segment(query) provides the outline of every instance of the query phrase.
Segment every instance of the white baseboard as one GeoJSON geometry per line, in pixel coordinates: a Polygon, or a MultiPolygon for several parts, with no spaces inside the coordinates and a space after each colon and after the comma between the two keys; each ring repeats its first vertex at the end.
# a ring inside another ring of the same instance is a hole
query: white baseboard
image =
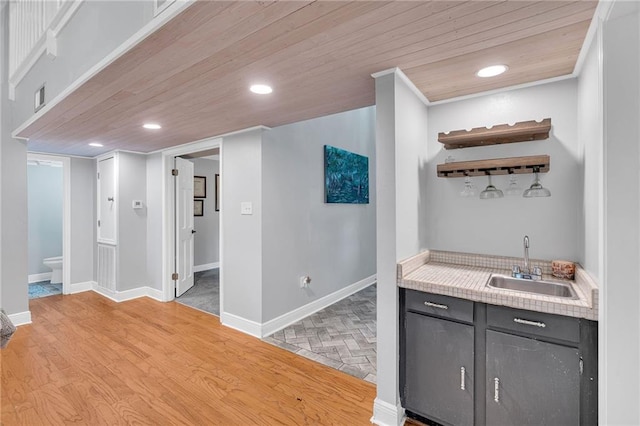
{"type": "Polygon", "coordinates": [[[44,272],[46,273],[41,273],[28,275],[28,283],[30,284],[43,281],[47,281],[51,280],[52,272],[44,272]]]}
{"type": "Polygon", "coordinates": [[[8,316],[11,321],[15,326],[19,326],[23,325],[30,324],[32,323],[31,316],[31,312],[29,311],[23,311],[25,312],[21,312],[13,314],[9,314],[8,316]]]}
{"type": "Polygon", "coordinates": [[[262,337],[268,336],[321,310],[359,291],[375,283],[377,278],[375,274],[373,275],[314,301],[292,311],[284,314],[263,324],[261,332],[262,337]]]}
{"type": "Polygon", "coordinates": [[[97,286],[97,283],[94,281],[85,281],[87,282],[72,283],[70,286],[68,294],[74,294],[87,291],[93,290],[94,286],[97,286]]]}
{"type": "Polygon", "coordinates": [[[146,286],[145,286],[123,291],[114,291],[101,287],[94,283],[92,290],[95,292],[116,302],[122,302],[142,297],[149,297],[159,301],[164,302],[162,295],[163,295],[162,291],[146,286]]]}
{"type": "Polygon", "coordinates": [[[219,262],[213,262],[215,263],[211,263],[194,266],[193,270],[194,274],[196,272],[200,272],[212,269],[219,268],[219,262]]]}
{"type": "Polygon", "coordinates": [[[117,302],[121,302],[131,300],[142,297],[147,296],[147,287],[140,287],[132,289],[123,291],[116,291],[115,294],[117,302]]]}
{"type": "Polygon", "coordinates": [[[221,324],[245,333],[258,338],[261,338],[261,331],[262,327],[260,323],[249,320],[226,312],[222,312],[220,318],[221,324]]]}
{"type": "Polygon", "coordinates": [[[164,297],[163,291],[149,287],[145,287],[147,291],[147,292],[146,296],[158,301],[163,302],[165,302],[164,297]]]}
{"type": "Polygon", "coordinates": [[[105,297],[110,299],[115,302],[119,302],[118,298],[117,297],[117,292],[111,290],[100,286],[96,284],[97,285],[94,285],[92,290],[97,293],[105,297]]]}
{"type": "Polygon", "coordinates": [[[376,398],[374,401],[373,412],[374,412],[373,417],[369,420],[374,424],[380,426],[402,426],[406,419],[405,412],[399,402],[398,405],[394,405],[376,398]]]}

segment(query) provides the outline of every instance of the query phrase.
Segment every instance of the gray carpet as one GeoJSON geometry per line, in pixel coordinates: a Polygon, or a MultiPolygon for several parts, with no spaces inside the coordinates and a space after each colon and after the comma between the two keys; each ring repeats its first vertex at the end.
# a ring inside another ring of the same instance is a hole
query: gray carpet
{"type": "Polygon", "coordinates": [[[376,348],[376,285],[374,284],[326,308],[263,339],[265,341],[297,354],[342,371],[375,384],[377,363],[376,348]]]}
{"type": "Polygon", "coordinates": [[[184,305],[218,316],[220,315],[220,303],[219,268],[209,270],[195,273],[194,282],[194,286],[177,299],[176,297],[175,301],[184,305]]]}

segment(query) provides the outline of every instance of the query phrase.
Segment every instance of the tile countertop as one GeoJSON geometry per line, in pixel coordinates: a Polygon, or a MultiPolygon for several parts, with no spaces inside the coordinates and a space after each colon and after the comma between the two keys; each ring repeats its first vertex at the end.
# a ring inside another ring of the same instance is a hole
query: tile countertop
{"type": "MultiPolygon", "coordinates": [[[[399,287],[497,305],[587,319],[597,321],[598,317],[599,294],[597,284],[583,268],[576,264],[575,281],[560,280],[570,282],[578,297],[577,300],[521,292],[510,290],[487,287],[486,285],[492,273],[510,276],[512,265],[522,264],[522,258],[481,255],[429,250],[397,263],[397,282],[399,287]]],[[[551,275],[551,261],[531,260],[531,266],[541,266],[544,280],[560,281],[551,275]]]]}

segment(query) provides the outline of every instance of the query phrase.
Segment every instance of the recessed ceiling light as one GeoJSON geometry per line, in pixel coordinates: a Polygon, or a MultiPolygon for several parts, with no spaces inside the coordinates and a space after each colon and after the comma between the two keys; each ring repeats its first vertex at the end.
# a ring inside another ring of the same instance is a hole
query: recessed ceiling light
{"type": "Polygon", "coordinates": [[[255,84],[250,87],[250,91],[257,94],[268,94],[272,93],[273,89],[270,86],[262,84],[255,84]]]}
{"type": "Polygon", "coordinates": [[[159,124],[153,123],[146,123],[142,125],[145,129],[156,130],[161,129],[161,127],[159,124]]]}
{"type": "Polygon", "coordinates": [[[479,77],[491,77],[499,75],[503,73],[509,69],[506,65],[492,65],[494,66],[489,66],[482,69],[475,74],[479,77]]]}
{"type": "Polygon", "coordinates": [[[103,144],[96,142],[92,142],[88,144],[89,146],[96,147],[103,147],[103,144]]]}

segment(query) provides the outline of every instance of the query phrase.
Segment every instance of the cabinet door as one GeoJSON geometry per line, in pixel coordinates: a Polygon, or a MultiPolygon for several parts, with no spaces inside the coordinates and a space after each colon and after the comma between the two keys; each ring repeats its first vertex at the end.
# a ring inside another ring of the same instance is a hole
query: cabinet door
{"type": "Polygon", "coordinates": [[[486,334],[487,399],[486,406],[486,425],[579,425],[580,415],[579,411],[580,379],[578,349],[563,346],[488,330],[486,334]]]}
{"type": "Polygon", "coordinates": [[[472,425],[474,414],[474,382],[474,330],[471,326],[408,312],[407,317],[406,344],[406,381],[405,402],[406,408],[416,413],[441,423],[457,425],[472,425]]]}
{"type": "Polygon", "coordinates": [[[98,176],[97,200],[98,218],[97,241],[103,243],[116,244],[116,229],[117,213],[115,196],[116,190],[116,161],[115,157],[109,157],[99,161],[97,166],[98,176]]]}

